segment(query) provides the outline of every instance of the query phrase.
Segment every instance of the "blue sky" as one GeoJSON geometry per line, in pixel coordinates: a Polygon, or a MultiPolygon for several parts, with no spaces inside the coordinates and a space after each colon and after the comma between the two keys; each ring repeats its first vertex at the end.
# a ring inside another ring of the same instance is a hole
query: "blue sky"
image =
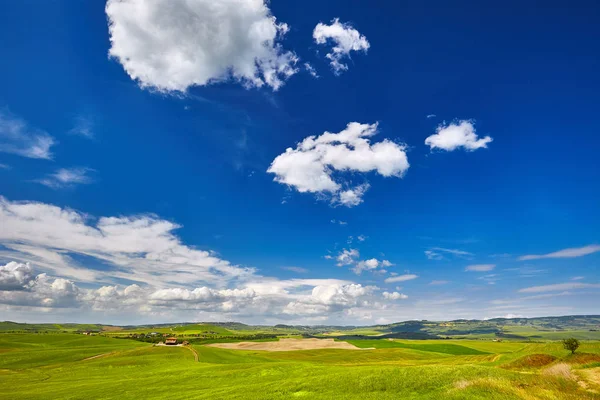
{"type": "Polygon", "coordinates": [[[101,1],[26,0],[1,4],[0,140],[0,319],[27,321],[148,322],[231,320],[254,323],[312,323],[371,324],[412,319],[482,318],[509,315],[532,316],[597,313],[600,296],[600,162],[597,158],[600,102],[598,5],[593,2],[550,2],[544,8],[513,1],[494,8],[476,1],[377,4],[362,1],[290,2],[253,0],[101,1]]]}

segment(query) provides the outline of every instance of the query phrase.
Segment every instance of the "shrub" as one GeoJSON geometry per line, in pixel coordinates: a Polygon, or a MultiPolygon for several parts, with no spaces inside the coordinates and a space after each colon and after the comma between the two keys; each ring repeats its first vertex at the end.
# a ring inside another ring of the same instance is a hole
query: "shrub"
{"type": "Polygon", "coordinates": [[[579,341],[577,339],[573,338],[569,338],[567,339],[563,339],[562,344],[563,342],[563,347],[567,350],[571,351],[573,355],[580,345],[579,341]]]}

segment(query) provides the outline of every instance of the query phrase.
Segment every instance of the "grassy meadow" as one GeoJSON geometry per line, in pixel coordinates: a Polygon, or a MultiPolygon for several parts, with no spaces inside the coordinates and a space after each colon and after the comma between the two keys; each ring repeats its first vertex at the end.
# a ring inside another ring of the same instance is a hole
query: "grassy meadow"
{"type": "MultiPolygon", "coordinates": [[[[564,350],[559,342],[539,342],[472,340],[425,340],[369,339],[348,341],[363,350],[326,349],[276,352],[228,350],[193,343],[188,347],[158,347],[138,341],[107,336],[88,336],[71,333],[2,333],[0,337],[0,399],[288,399],[292,398],[325,399],[600,399],[600,342],[583,342],[575,356],[564,350]]],[[[204,327],[192,327],[190,331],[203,331],[204,327]]]]}

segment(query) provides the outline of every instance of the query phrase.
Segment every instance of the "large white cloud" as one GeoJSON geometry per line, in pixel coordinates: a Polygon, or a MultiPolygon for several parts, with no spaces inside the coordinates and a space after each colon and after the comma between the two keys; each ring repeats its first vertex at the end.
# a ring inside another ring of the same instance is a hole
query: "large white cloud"
{"type": "Polygon", "coordinates": [[[145,215],[110,217],[102,217],[96,220],[76,211],[41,203],[29,202],[12,202],[0,196],[0,244],[9,249],[1,252],[7,257],[18,257],[23,261],[32,261],[51,273],[85,281],[122,279],[164,287],[169,282],[173,284],[192,284],[196,282],[207,282],[213,284],[224,284],[232,279],[250,274],[253,270],[232,265],[209,252],[184,245],[173,232],[179,225],[159,218],[154,215],[145,215]],[[74,253],[94,257],[111,266],[109,270],[91,272],[88,268],[78,266],[64,253],[74,253]]]}
{"type": "Polygon", "coordinates": [[[12,114],[6,110],[0,109],[0,152],[11,153],[30,158],[43,159],[52,159],[51,147],[56,143],[54,138],[44,131],[32,127],[24,120],[12,114]]]}
{"type": "Polygon", "coordinates": [[[33,270],[29,264],[30,263],[19,263],[12,261],[0,267],[0,290],[24,290],[26,285],[33,277],[33,270]]]}
{"type": "Polygon", "coordinates": [[[34,277],[28,276],[27,281],[23,288],[0,288],[0,304],[4,304],[21,306],[44,307],[53,308],[72,307],[77,306],[78,298],[80,294],[79,288],[71,281],[66,279],[51,277],[45,274],[41,274],[34,277]]]}
{"type": "Polygon", "coordinates": [[[472,121],[463,120],[456,123],[451,123],[447,125],[443,125],[438,126],[436,133],[426,138],[425,144],[429,146],[431,150],[438,148],[442,150],[451,151],[455,150],[461,147],[466,150],[473,151],[482,148],[487,148],[487,144],[494,140],[489,136],[479,138],[472,121]]]}
{"type": "Polygon", "coordinates": [[[365,36],[361,34],[348,23],[340,23],[338,18],[335,18],[330,25],[318,23],[314,29],[313,34],[313,38],[317,44],[325,45],[329,42],[333,43],[332,51],[326,55],[335,74],[337,75],[344,71],[348,70],[348,65],[342,62],[345,58],[349,58],[351,51],[362,51],[367,52],[370,46],[370,44],[365,36]]]}
{"type": "Polygon", "coordinates": [[[111,46],[109,54],[121,63],[128,74],[142,86],[164,91],[184,91],[193,85],[204,85],[233,78],[247,86],[258,87],[266,84],[276,90],[282,85],[284,80],[298,71],[295,65],[298,59],[294,53],[284,50],[278,42],[289,29],[286,24],[277,22],[264,0],[107,0],[106,13],[108,17],[111,46]]]}
{"type": "Polygon", "coordinates": [[[371,145],[370,138],[377,133],[377,124],[362,124],[355,122],[350,122],[344,130],[338,133],[326,132],[319,136],[309,136],[297,145],[295,149],[289,148],[274,159],[267,172],[275,174],[275,181],[291,186],[300,192],[310,192],[328,196],[334,204],[340,204],[350,207],[358,205],[362,202],[362,197],[368,188],[368,184],[361,184],[348,187],[347,183],[341,178],[334,178],[334,172],[376,172],[385,177],[402,177],[409,167],[405,145],[395,143],[386,139],[371,145]]]}

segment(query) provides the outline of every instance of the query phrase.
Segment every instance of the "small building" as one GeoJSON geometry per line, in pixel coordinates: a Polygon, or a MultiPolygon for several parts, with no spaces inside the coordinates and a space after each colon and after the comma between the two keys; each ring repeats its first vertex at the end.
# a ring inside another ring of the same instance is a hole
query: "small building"
{"type": "Polygon", "coordinates": [[[170,337],[166,339],[165,342],[166,345],[176,345],[177,343],[177,338],[173,337],[170,337]]]}

